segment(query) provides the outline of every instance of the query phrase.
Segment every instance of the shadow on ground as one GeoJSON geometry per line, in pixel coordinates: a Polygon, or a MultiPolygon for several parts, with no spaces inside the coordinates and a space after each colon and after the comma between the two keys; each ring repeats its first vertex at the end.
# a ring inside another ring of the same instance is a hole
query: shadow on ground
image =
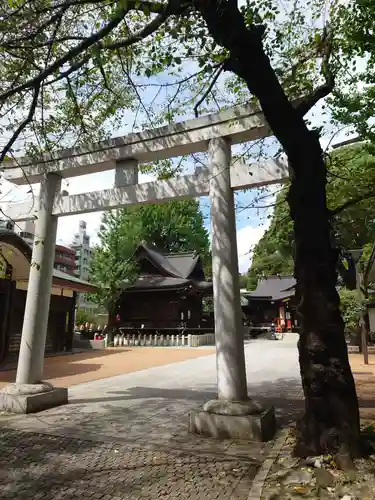
{"type": "MultiPolygon", "coordinates": [[[[78,361],[95,358],[107,357],[112,355],[131,351],[128,349],[119,347],[114,350],[107,349],[105,350],[89,350],[73,352],[66,352],[46,354],[44,363],[45,367],[54,366],[60,363],[64,364],[69,363],[74,363],[78,361]]],[[[7,371],[13,370],[17,369],[18,358],[10,360],[6,360],[0,363],[0,373],[7,371]]]]}
{"type": "Polygon", "coordinates": [[[0,496],[2,500],[18,499],[48,500],[103,499],[130,500],[163,498],[164,500],[189,499],[227,499],[246,500],[253,479],[257,470],[257,466],[244,458],[237,458],[220,455],[213,459],[208,456],[168,451],[157,451],[144,448],[134,448],[128,445],[101,443],[27,432],[6,431],[1,434],[0,443],[0,496]]]}
{"type": "MultiPolygon", "coordinates": [[[[70,402],[71,405],[86,405],[90,406],[96,403],[103,407],[111,408],[111,403],[118,407],[121,402],[137,402],[136,406],[131,406],[132,410],[138,413],[142,413],[142,409],[152,406],[155,411],[164,409],[169,406],[171,401],[190,401],[193,407],[206,401],[215,398],[216,394],[212,387],[204,388],[201,391],[173,388],[134,387],[123,391],[108,391],[105,397],[99,398],[73,398],[70,402]]],[[[249,386],[249,395],[254,399],[262,403],[265,407],[273,406],[275,407],[277,419],[280,426],[287,425],[298,418],[303,408],[303,401],[301,398],[301,385],[299,380],[282,378],[275,381],[249,386]]]]}
{"type": "MultiPolygon", "coordinates": [[[[99,362],[95,364],[94,363],[90,363],[81,364],[77,363],[73,361],[68,361],[63,364],[57,363],[53,365],[49,366],[46,365],[44,371],[44,379],[46,380],[55,379],[68,377],[77,375],[81,375],[99,370],[103,365],[99,362]]],[[[8,371],[0,372],[0,383],[7,383],[14,382],[16,377],[16,371],[8,371]]]]}
{"type": "MultiPolygon", "coordinates": [[[[126,349],[120,349],[117,351],[109,351],[95,350],[60,356],[58,355],[45,358],[44,375],[44,380],[62,379],[68,377],[79,375],[83,375],[87,373],[98,371],[104,365],[100,360],[109,356],[130,351],[126,349]],[[89,360],[94,358],[96,362],[90,363],[81,363],[79,362],[89,360]]],[[[16,364],[12,363],[12,368],[6,367],[0,370],[0,384],[5,383],[14,382],[16,377],[16,364]]]]}
{"type": "MultiPolygon", "coordinates": [[[[0,419],[0,497],[5,500],[13,498],[43,500],[105,499],[132,500],[162,498],[166,500],[203,498],[207,500],[216,499],[246,500],[255,474],[268,449],[265,443],[218,441],[188,434],[187,423],[189,410],[216,396],[212,386],[193,391],[175,387],[164,388],[134,387],[125,390],[106,391],[106,397],[75,399],[68,405],[17,419],[0,419]],[[1,427],[9,427],[1,433],[1,427]]],[[[300,382],[295,379],[280,379],[275,381],[249,386],[249,393],[266,406],[275,405],[279,425],[285,425],[299,416],[302,407],[300,382]]]]}

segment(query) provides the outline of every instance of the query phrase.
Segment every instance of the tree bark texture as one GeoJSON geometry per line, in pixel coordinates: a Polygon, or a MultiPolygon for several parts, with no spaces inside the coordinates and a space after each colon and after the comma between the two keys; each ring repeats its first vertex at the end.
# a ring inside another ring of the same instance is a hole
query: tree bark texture
{"type": "Polygon", "coordinates": [[[196,0],[196,6],[205,20],[209,30],[216,42],[227,49],[230,55],[226,68],[244,79],[250,92],[258,98],[265,117],[288,157],[292,175],[288,199],[295,230],[295,271],[301,328],[298,348],[302,382],[305,398],[305,414],[298,427],[299,433],[295,452],[301,456],[340,452],[352,456],[359,455],[360,431],[358,403],[353,376],[350,367],[344,333],[344,325],[339,309],[339,297],[336,290],[336,269],[337,253],[332,247],[326,197],[326,171],[322,150],[317,135],[307,128],[302,112],[292,106],[279,82],[262,45],[263,27],[248,28],[234,1],[196,0]]]}

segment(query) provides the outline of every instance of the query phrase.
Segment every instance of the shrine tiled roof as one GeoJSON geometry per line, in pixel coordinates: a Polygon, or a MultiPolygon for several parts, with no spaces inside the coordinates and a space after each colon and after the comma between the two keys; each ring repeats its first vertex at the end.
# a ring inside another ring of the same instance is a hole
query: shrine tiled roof
{"type": "Polygon", "coordinates": [[[142,244],[142,248],[150,258],[150,260],[172,277],[181,278],[189,278],[197,265],[200,258],[199,255],[194,252],[168,253],[165,253],[142,244]]]}
{"type": "Polygon", "coordinates": [[[255,291],[243,293],[249,299],[262,300],[270,300],[274,301],[281,300],[294,296],[296,280],[293,276],[271,276],[261,279],[258,283],[258,285],[255,291]]]}
{"type": "Polygon", "coordinates": [[[148,261],[153,265],[153,273],[148,269],[140,274],[140,275],[133,284],[124,282],[123,286],[124,290],[135,291],[141,291],[163,289],[172,289],[191,288],[201,292],[211,294],[212,292],[212,282],[205,281],[204,277],[204,273],[200,256],[195,252],[167,253],[161,251],[143,244],[138,247],[133,257],[139,262],[148,261]]]}
{"type": "Polygon", "coordinates": [[[134,291],[138,290],[141,291],[163,289],[169,289],[192,288],[198,291],[209,293],[212,293],[212,282],[198,281],[188,279],[147,275],[142,275],[130,286],[125,286],[125,291],[134,291]]]}

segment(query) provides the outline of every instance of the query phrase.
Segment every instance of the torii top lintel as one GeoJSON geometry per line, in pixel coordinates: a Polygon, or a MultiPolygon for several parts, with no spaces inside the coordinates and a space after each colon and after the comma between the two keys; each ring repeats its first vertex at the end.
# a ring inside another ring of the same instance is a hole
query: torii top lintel
{"type": "Polygon", "coordinates": [[[40,182],[44,173],[55,172],[63,177],[67,178],[114,169],[118,160],[135,159],[140,163],[148,162],[205,151],[209,140],[218,137],[228,137],[232,144],[236,144],[257,139],[271,135],[270,129],[264,118],[263,113],[257,108],[248,104],[241,106],[235,106],[220,112],[157,128],[127,135],[88,145],[62,150],[55,153],[53,157],[49,154],[45,154],[39,160],[26,157],[18,159],[16,163],[12,161],[6,162],[6,166],[5,175],[7,180],[19,185],[40,182]],[[18,163],[22,168],[17,168],[18,163]]]}

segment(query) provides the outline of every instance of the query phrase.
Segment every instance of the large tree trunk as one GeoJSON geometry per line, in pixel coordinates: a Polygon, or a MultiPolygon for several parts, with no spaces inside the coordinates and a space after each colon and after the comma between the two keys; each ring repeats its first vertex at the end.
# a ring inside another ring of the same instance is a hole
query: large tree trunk
{"type": "Polygon", "coordinates": [[[344,326],[339,309],[339,299],[336,289],[336,254],[331,244],[325,191],[326,173],[323,155],[317,135],[307,129],[303,116],[307,109],[295,109],[286,96],[278,80],[262,45],[262,27],[246,28],[243,17],[236,6],[236,1],[197,0],[196,4],[207,24],[209,30],[216,42],[227,49],[231,56],[225,67],[244,79],[251,93],[258,98],[265,116],[273,132],[280,142],[288,158],[292,174],[289,202],[294,223],[296,247],[295,268],[301,325],[299,348],[301,374],[305,398],[305,415],[299,426],[299,435],[296,451],[299,455],[316,455],[327,452],[331,453],[344,452],[352,456],[359,455],[360,432],[358,404],[354,382],[349,363],[344,333],[344,326]]]}
{"type": "Polygon", "coordinates": [[[298,345],[301,374],[305,400],[305,415],[299,423],[299,438],[296,449],[297,454],[303,456],[340,452],[352,456],[359,456],[359,417],[358,404],[354,382],[349,363],[344,331],[344,325],[339,309],[339,297],[335,287],[337,278],[336,273],[337,253],[331,247],[325,191],[325,171],[321,148],[317,137],[310,133],[310,144],[304,143],[308,148],[296,165],[290,165],[294,173],[288,197],[295,233],[295,274],[297,281],[298,310],[301,320],[300,339],[298,345]]]}

